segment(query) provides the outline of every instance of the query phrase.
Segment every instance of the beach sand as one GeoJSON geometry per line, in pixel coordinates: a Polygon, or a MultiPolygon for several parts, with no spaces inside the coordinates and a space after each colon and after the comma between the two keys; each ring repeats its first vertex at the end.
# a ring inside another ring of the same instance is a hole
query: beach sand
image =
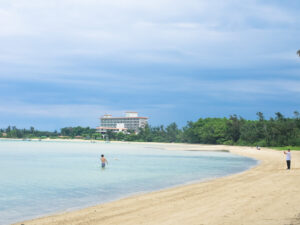
{"type": "Polygon", "coordinates": [[[116,201],[95,206],[76,211],[62,213],[15,224],[34,225],[145,225],[195,225],[208,224],[219,225],[224,224],[233,225],[252,224],[263,225],[268,224],[277,225],[292,225],[300,224],[300,152],[292,151],[292,168],[290,171],[286,170],[285,158],[283,152],[264,148],[259,151],[252,147],[247,147],[200,145],[168,144],[153,144],[153,146],[170,150],[228,150],[232,153],[254,158],[261,161],[259,165],[245,172],[204,182],[176,187],[146,194],[137,195],[116,201]]]}

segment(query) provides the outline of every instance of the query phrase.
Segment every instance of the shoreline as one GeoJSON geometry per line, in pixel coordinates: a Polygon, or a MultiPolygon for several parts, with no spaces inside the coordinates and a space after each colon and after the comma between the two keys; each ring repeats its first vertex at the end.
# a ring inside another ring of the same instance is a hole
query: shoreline
{"type": "MultiPolygon", "coordinates": [[[[253,158],[260,161],[256,166],[240,173],[205,181],[182,185],[148,193],[137,194],[114,201],[74,211],[66,211],[59,214],[52,215],[15,224],[37,225],[40,224],[55,224],[59,225],[68,224],[126,224],[130,225],[141,224],[214,224],[281,224],[290,223],[295,221],[300,224],[300,191],[295,189],[300,186],[300,179],[296,180],[299,176],[299,168],[295,168],[290,171],[284,170],[284,158],[282,152],[264,148],[259,151],[252,147],[229,146],[217,145],[173,144],[153,143],[147,143],[147,145],[155,147],[160,146],[167,150],[206,151],[219,151],[228,149],[231,153],[253,158]],[[281,182],[274,183],[274,178],[281,182]],[[286,183],[291,184],[294,180],[294,184],[287,186],[286,183]],[[289,189],[292,189],[291,193],[287,194],[289,189]],[[278,198],[278,204],[273,203],[278,198]],[[286,173],[291,173],[287,177],[286,173]],[[271,194],[272,199],[269,199],[271,194]]],[[[300,165],[300,154],[296,152],[292,152],[293,156],[294,164],[300,165]]]]}

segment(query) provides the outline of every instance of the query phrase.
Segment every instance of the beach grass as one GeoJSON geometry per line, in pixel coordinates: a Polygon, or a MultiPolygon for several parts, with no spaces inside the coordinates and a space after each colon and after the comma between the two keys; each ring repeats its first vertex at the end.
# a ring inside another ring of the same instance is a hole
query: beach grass
{"type": "Polygon", "coordinates": [[[282,150],[280,151],[285,150],[289,150],[287,149],[293,150],[300,151],[300,146],[286,146],[282,147],[270,147],[273,149],[278,150],[282,150]]]}

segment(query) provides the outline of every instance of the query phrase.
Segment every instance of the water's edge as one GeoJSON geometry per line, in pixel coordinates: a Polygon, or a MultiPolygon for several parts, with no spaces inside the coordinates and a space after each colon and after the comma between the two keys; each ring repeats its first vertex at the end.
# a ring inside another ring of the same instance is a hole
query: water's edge
{"type": "MultiPolygon", "coordinates": [[[[68,208],[51,213],[41,214],[37,216],[25,218],[16,222],[14,222],[14,224],[18,223],[22,223],[22,225],[25,221],[29,221],[34,220],[39,218],[55,216],[56,215],[61,215],[66,213],[73,212],[86,209],[87,208],[93,207],[109,203],[115,202],[129,198],[132,198],[137,197],[141,195],[149,194],[157,192],[170,190],[176,188],[192,185],[198,184],[201,183],[215,181],[213,180],[229,177],[235,175],[242,174],[247,172],[252,169],[253,169],[261,164],[261,161],[251,157],[242,156],[231,152],[230,150],[175,150],[178,151],[189,151],[196,152],[194,151],[203,152],[227,152],[230,154],[237,155],[241,157],[250,159],[255,161],[256,164],[250,166],[246,169],[238,172],[235,172],[222,176],[215,177],[197,180],[193,180],[179,184],[173,185],[167,187],[155,189],[150,191],[140,191],[133,193],[128,194],[121,197],[97,203],[92,203],[80,206],[79,206],[68,208]]],[[[173,151],[166,148],[159,148],[161,147],[157,146],[150,147],[150,148],[158,150],[173,151]]],[[[61,141],[64,142],[70,142],[68,141],[61,141]]],[[[52,143],[52,140],[48,141],[52,143]]]]}

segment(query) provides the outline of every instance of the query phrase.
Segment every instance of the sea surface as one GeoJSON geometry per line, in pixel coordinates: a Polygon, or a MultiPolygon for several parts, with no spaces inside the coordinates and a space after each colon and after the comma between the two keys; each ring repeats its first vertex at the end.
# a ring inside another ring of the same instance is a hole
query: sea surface
{"type": "Polygon", "coordinates": [[[202,181],[244,171],[257,164],[256,160],[231,154],[227,152],[179,151],[169,151],[148,145],[124,143],[98,143],[80,142],[14,141],[0,140],[0,224],[4,225],[68,210],[77,209],[122,198],[134,194],[148,192],[188,183],[202,181]],[[108,161],[108,166],[103,170],[100,165],[100,154],[104,154],[108,161]]]}

